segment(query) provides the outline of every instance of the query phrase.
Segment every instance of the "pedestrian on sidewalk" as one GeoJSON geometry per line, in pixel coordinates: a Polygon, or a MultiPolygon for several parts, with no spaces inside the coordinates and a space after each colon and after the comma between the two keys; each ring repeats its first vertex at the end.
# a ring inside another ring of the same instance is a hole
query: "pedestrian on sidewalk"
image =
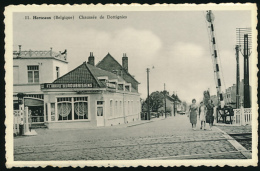
{"type": "Polygon", "coordinates": [[[192,102],[191,106],[190,104],[189,113],[190,122],[192,125],[192,129],[195,130],[196,130],[197,119],[198,107],[196,104],[196,99],[193,99],[192,102]]]}
{"type": "Polygon", "coordinates": [[[199,111],[199,116],[201,124],[200,130],[201,129],[207,130],[205,128],[206,114],[206,107],[204,103],[205,102],[201,102],[200,104],[199,111]]]}
{"type": "Polygon", "coordinates": [[[214,105],[212,100],[210,99],[209,98],[208,104],[206,106],[206,111],[207,109],[206,114],[206,123],[209,123],[210,130],[212,130],[212,128],[214,120],[214,115],[213,117],[214,109],[214,105]]]}

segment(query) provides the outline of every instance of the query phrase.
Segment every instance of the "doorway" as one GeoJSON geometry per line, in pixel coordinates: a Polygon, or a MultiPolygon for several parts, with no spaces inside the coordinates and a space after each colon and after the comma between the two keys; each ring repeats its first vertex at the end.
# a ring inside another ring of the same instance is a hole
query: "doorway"
{"type": "Polygon", "coordinates": [[[97,122],[97,126],[104,126],[104,105],[103,107],[104,102],[102,101],[97,101],[96,110],[96,116],[97,122]]]}

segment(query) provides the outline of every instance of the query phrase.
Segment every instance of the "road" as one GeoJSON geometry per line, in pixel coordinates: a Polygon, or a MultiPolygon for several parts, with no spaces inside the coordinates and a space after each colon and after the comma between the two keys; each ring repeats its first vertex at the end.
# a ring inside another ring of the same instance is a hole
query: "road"
{"type": "Polygon", "coordinates": [[[230,144],[219,129],[213,127],[213,131],[207,130],[206,131],[198,129],[196,131],[192,130],[187,116],[183,115],[179,115],[163,119],[158,119],[152,122],[140,121],[138,125],[131,124],[112,127],[105,127],[89,129],[61,129],[57,130],[41,129],[37,129],[38,136],[14,138],[14,161],[38,161],[61,160],[141,160],[154,159],[158,160],[199,159],[246,159],[246,157],[230,144]]]}

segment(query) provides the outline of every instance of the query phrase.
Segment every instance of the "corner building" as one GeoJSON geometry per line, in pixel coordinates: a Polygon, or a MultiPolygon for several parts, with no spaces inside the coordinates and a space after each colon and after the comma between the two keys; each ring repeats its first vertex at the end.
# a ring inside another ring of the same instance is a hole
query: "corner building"
{"type": "Polygon", "coordinates": [[[50,50],[22,50],[22,46],[19,44],[19,51],[13,51],[13,109],[18,110],[21,103],[18,97],[20,93],[24,97],[21,97],[25,107],[29,107],[28,108],[31,114],[32,124],[44,124],[45,120],[44,114],[45,112],[44,97],[43,91],[42,93],[40,84],[47,82],[51,82],[68,72],[67,50],[66,49],[63,53],[59,52],[60,53],[54,52],[51,47],[50,50]]]}
{"type": "MultiPolygon", "coordinates": [[[[50,129],[55,128],[84,128],[100,126],[110,126],[128,123],[140,120],[141,105],[140,104],[140,95],[137,90],[138,85],[139,83],[130,75],[126,69],[122,66],[109,54],[98,64],[103,66],[102,69],[95,66],[93,53],[90,54],[88,61],[83,63],[71,71],[50,83],[41,84],[41,90],[44,94],[44,102],[46,106],[46,109],[44,113],[45,119],[45,123],[50,129]],[[112,65],[106,66],[101,63],[106,62],[110,61],[112,65]],[[114,71],[110,72],[112,66],[116,66],[114,71]],[[123,74],[128,78],[128,80],[124,79],[123,74]],[[118,65],[113,65],[115,63],[118,65]]],[[[124,66],[128,68],[128,62],[124,62],[124,66]]],[[[127,58],[124,53],[123,60],[127,58]]]]}

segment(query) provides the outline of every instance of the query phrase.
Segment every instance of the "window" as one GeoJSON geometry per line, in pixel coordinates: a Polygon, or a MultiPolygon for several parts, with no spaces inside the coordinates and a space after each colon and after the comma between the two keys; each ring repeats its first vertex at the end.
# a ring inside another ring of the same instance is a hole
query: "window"
{"type": "Polygon", "coordinates": [[[134,114],[134,108],[133,101],[131,101],[131,105],[132,109],[131,110],[131,114],[134,114]]]}
{"type": "Polygon", "coordinates": [[[113,115],[113,102],[114,101],[110,100],[110,117],[114,116],[113,115]]]}
{"type": "Polygon", "coordinates": [[[118,114],[118,103],[119,102],[115,101],[115,116],[119,115],[118,114]]]}
{"type": "Polygon", "coordinates": [[[122,105],[122,101],[120,101],[120,107],[119,112],[119,116],[123,116],[122,105]]]}
{"type": "Polygon", "coordinates": [[[118,90],[124,90],[123,85],[124,84],[118,84],[118,90]]]}
{"type": "Polygon", "coordinates": [[[58,119],[59,121],[70,120],[77,120],[88,119],[88,98],[86,97],[60,97],[62,98],[57,98],[57,103],[58,119]],[[73,109],[75,110],[72,110],[73,109]]]}
{"type": "Polygon", "coordinates": [[[97,101],[97,116],[103,116],[103,101],[97,101]]]}
{"type": "Polygon", "coordinates": [[[56,77],[59,78],[59,67],[56,67],[56,77]]]}
{"type": "Polygon", "coordinates": [[[74,97],[74,120],[87,119],[88,119],[88,101],[87,97],[74,97]]]}
{"type": "Polygon", "coordinates": [[[36,66],[27,66],[28,74],[28,83],[39,83],[39,66],[34,65],[36,66]]]}
{"type": "Polygon", "coordinates": [[[130,91],[130,87],[129,86],[125,86],[125,91],[130,91]]]}
{"type": "Polygon", "coordinates": [[[125,116],[129,115],[128,114],[127,111],[128,113],[127,105],[127,101],[125,101],[124,103],[125,107],[124,105],[125,109],[124,108],[125,112],[125,116]]]}

